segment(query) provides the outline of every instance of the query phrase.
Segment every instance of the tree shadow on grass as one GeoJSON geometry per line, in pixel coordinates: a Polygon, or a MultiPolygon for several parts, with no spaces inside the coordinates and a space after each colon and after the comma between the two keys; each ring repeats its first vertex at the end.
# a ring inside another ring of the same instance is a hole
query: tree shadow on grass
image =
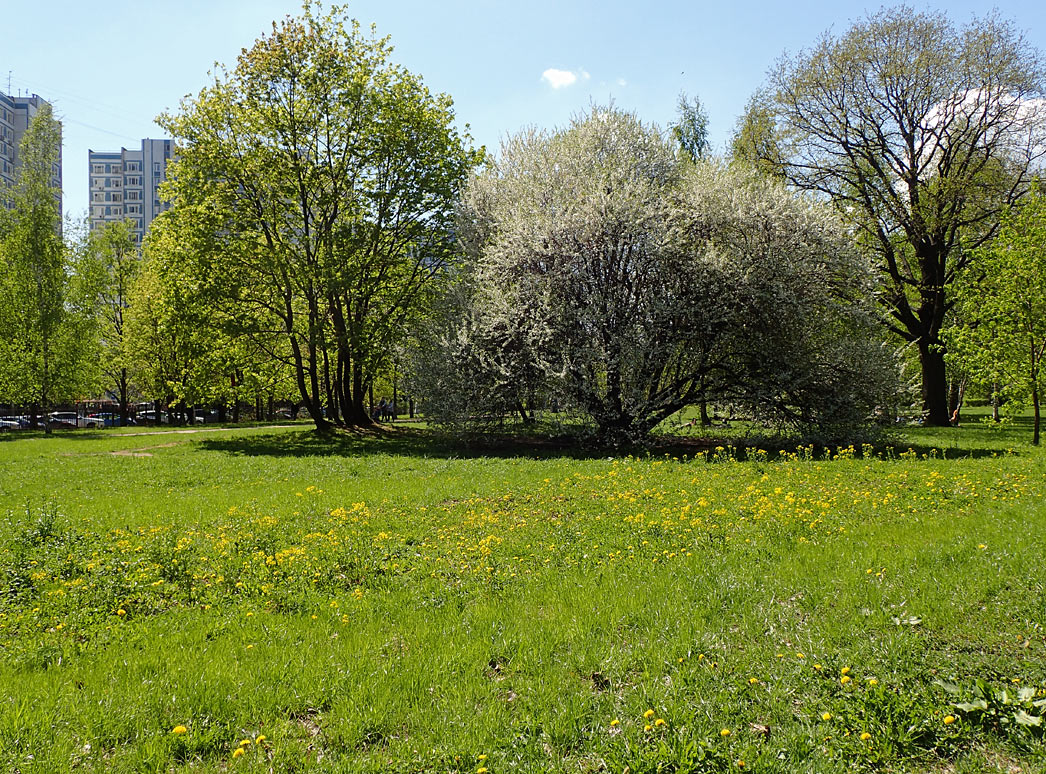
{"type": "Polygon", "coordinates": [[[382,455],[439,458],[523,457],[566,457],[584,459],[606,456],[608,452],[584,447],[575,439],[520,436],[484,436],[465,440],[430,430],[401,427],[379,427],[374,429],[354,431],[339,431],[329,434],[321,434],[312,429],[290,432],[219,438],[196,439],[200,449],[247,456],[301,457],[320,456],[364,457],[382,455]]]}
{"type": "MultiPolygon", "coordinates": [[[[429,458],[565,458],[582,460],[625,456],[688,459],[697,458],[751,460],[755,448],[767,452],[766,460],[774,461],[793,455],[801,445],[804,456],[811,447],[794,439],[746,438],[655,436],[648,445],[625,448],[593,445],[585,439],[573,436],[511,435],[489,435],[462,439],[430,430],[402,427],[379,427],[374,429],[321,434],[312,429],[288,432],[215,438],[194,438],[200,449],[243,456],[294,457],[328,456],[363,457],[384,455],[429,458]]],[[[969,436],[956,436],[951,444],[910,442],[905,438],[895,438],[872,445],[871,456],[886,460],[918,458],[957,459],[981,458],[1018,453],[998,447],[960,446],[956,442],[972,440],[969,436]]],[[[832,456],[838,453],[838,447],[813,445],[813,459],[823,459],[827,452],[832,456]]],[[[861,445],[857,443],[856,457],[863,457],[861,445]]],[[[948,431],[959,432],[954,428],[944,428],[948,431]]]]}

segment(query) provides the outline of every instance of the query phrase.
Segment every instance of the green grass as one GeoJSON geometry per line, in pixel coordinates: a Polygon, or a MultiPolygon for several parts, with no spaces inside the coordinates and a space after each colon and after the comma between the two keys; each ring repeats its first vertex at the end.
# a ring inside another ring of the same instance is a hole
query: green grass
{"type": "Polygon", "coordinates": [[[739,463],[725,449],[693,457],[685,445],[649,456],[625,457],[524,444],[499,450],[462,449],[419,430],[324,440],[301,428],[135,436],[105,432],[10,437],[0,444],[0,771],[457,771],[461,772],[714,771],[1046,771],[1042,729],[1013,722],[1018,709],[1039,717],[1046,684],[1045,457],[1027,445],[1022,424],[990,429],[973,420],[961,429],[910,429],[861,459],[861,449],[824,459],[753,452],[739,463]],[[975,699],[979,679],[987,710],[962,712],[953,705],[975,699]],[[1021,688],[1035,690],[1026,703],[1014,705],[1021,688]]]}

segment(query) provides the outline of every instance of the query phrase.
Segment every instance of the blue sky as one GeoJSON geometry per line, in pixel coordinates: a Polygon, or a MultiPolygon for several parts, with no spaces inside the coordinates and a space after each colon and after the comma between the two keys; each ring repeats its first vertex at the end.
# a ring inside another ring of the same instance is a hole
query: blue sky
{"type": "MultiPolygon", "coordinates": [[[[672,120],[680,91],[699,97],[709,112],[712,142],[722,149],[745,103],[780,54],[810,46],[826,28],[840,32],[879,4],[836,2],[750,2],[746,0],[639,2],[444,0],[358,0],[349,4],[350,15],[392,37],[395,60],[422,76],[431,89],[452,95],[460,124],[468,123],[475,142],[495,151],[502,138],[526,126],[557,127],[593,102],[635,110],[643,119],[663,125],[672,120]]],[[[108,2],[4,0],[4,23],[0,46],[0,90],[34,92],[51,101],[64,124],[63,168],[66,212],[79,217],[87,208],[87,151],[136,147],[141,138],[164,136],[152,119],[204,85],[215,61],[232,66],[239,51],[271,28],[272,20],[300,13],[300,3],[289,0],[112,0],[108,2]]],[[[985,2],[962,0],[958,2],[912,2],[914,9],[945,9],[955,22],[965,22],[994,8],[1017,24],[1039,50],[1046,50],[1046,18],[1039,3],[1028,0],[985,2]]]]}

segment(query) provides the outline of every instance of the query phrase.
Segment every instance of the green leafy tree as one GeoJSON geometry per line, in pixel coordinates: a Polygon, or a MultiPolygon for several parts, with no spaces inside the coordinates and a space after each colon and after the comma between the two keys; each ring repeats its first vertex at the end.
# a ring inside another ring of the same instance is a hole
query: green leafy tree
{"type": "Polygon", "coordinates": [[[118,399],[121,424],[126,425],[131,414],[132,380],[125,318],[135,280],[141,264],[141,256],[130,221],[106,224],[90,235],[90,254],[94,283],[96,288],[101,360],[100,364],[108,389],[112,390],[118,399]]]}
{"type": "Polygon", "coordinates": [[[925,421],[942,426],[950,420],[942,328],[952,305],[951,285],[969,261],[970,251],[992,237],[1001,211],[1026,193],[1034,169],[1046,153],[1042,103],[1045,78],[1041,56],[1012,25],[992,14],[956,29],[942,13],[921,12],[902,6],[874,13],[838,37],[827,32],[812,48],[781,59],[772,73],[765,98],[756,99],[743,123],[738,150],[782,172],[791,183],[829,198],[854,224],[860,244],[875,255],[885,285],[881,294],[890,328],[919,350],[925,421]],[[773,120],[773,132],[766,124],[765,111],[773,120]]]}
{"type": "Polygon", "coordinates": [[[1020,206],[1005,212],[998,234],[990,245],[979,251],[974,263],[956,286],[956,298],[964,324],[951,330],[952,357],[982,385],[996,392],[998,385],[1006,398],[1018,405],[1032,404],[1034,413],[1033,444],[1040,443],[1040,403],[1043,392],[1043,359],[1046,354],[1046,196],[1036,187],[1020,206]]]}
{"type": "Polygon", "coordinates": [[[747,164],[754,167],[764,174],[782,177],[784,168],[783,155],[778,136],[772,104],[769,95],[764,91],[760,91],[751,97],[736,125],[731,139],[730,152],[731,161],[747,164]]]}
{"type": "Polygon", "coordinates": [[[0,390],[8,402],[30,406],[34,418],[38,409],[46,416],[53,404],[78,398],[90,383],[90,365],[95,354],[90,329],[92,312],[77,291],[82,285],[73,281],[81,267],[82,250],[63,242],[59,192],[52,184],[60,161],[61,127],[45,104],[32,119],[21,143],[17,183],[9,195],[14,207],[5,219],[0,252],[0,390]]]}
{"type": "Polygon", "coordinates": [[[677,106],[677,121],[672,126],[672,133],[682,153],[693,161],[704,158],[708,155],[710,148],[708,128],[709,116],[697,96],[690,100],[684,92],[679,95],[677,106]]]}
{"type": "Polygon", "coordinates": [[[233,72],[222,71],[210,87],[183,103],[180,113],[159,118],[179,145],[167,194],[178,211],[187,269],[236,336],[254,336],[263,349],[277,336],[291,356],[300,399],[320,430],[332,423],[369,424],[365,400],[371,382],[438,280],[453,252],[450,224],[456,193],[477,157],[454,129],[451,99],[429,93],[418,77],[389,62],[389,41],[363,35],[340,7],[320,16],[307,3],[302,17],[285,19],[241,55],[233,72]]]}

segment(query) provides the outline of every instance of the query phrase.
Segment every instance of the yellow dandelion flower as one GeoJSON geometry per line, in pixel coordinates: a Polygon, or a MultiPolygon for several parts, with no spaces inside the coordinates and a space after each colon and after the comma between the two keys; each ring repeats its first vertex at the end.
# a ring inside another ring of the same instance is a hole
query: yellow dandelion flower
{"type": "Polygon", "coordinates": [[[241,747],[237,747],[233,752],[232,756],[234,759],[243,755],[245,750],[241,747]]]}
{"type": "Polygon", "coordinates": [[[620,721],[617,719],[613,719],[610,723],[611,728],[612,727],[616,727],[620,725],[620,721]]]}
{"type": "Polygon", "coordinates": [[[121,608],[116,611],[117,616],[124,616],[127,614],[126,613],[125,609],[121,608]]]}
{"type": "Polygon", "coordinates": [[[874,686],[878,685],[878,680],[874,678],[868,679],[868,683],[870,686],[874,686]]]}
{"type": "Polygon", "coordinates": [[[487,755],[485,754],[481,754],[477,756],[477,760],[481,762],[485,761],[487,759],[487,755]]]}
{"type": "Polygon", "coordinates": [[[653,727],[649,724],[645,724],[644,727],[644,732],[648,733],[652,731],[653,727]]]}
{"type": "Polygon", "coordinates": [[[662,718],[658,718],[655,722],[654,725],[657,727],[661,727],[665,725],[666,725],[666,721],[662,718]]]}
{"type": "Polygon", "coordinates": [[[860,736],[861,741],[867,741],[871,738],[871,734],[867,732],[863,732],[860,736]]]}
{"type": "Polygon", "coordinates": [[[241,747],[245,747],[250,745],[252,740],[248,739],[242,739],[239,743],[240,748],[241,747]]]}
{"type": "Polygon", "coordinates": [[[751,677],[749,680],[749,684],[756,684],[760,681],[755,677],[751,677]]]}
{"type": "Polygon", "coordinates": [[[851,668],[849,667],[845,667],[841,669],[841,675],[846,675],[850,673],[851,672],[851,668]]]}
{"type": "Polygon", "coordinates": [[[176,735],[181,735],[187,733],[188,730],[186,726],[182,725],[177,725],[172,729],[172,733],[176,735]]]}
{"type": "Polygon", "coordinates": [[[643,713],[643,718],[648,719],[652,718],[655,714],[655,713],[653,709],[649,709],[643,713]]]}
{"type": "Polygon", "coordinates": [[[268,738],[264,735],[259,735],[255,740],[254,744],[260,744],[266,740],[268,738]]]}
{"type": "Polygon", "coordinates": [[[955,717],[951,715],[947,715],[943,720],[944,724],[949,725],[953,724],[955,721],[955,717]]]}
{"type": "Polygon", "coordinates": [[[731,732],[729,728],[725,728],[720,731],[721,738],[722,737],[727,737],[731,735],[731,732]]]}
{"type": "Polygon", "coordinates": [[[822,715],[822,720],[827,722],[831,720],[832,718],[832,714],[826,711],[822,715]]]}
{"type": "Polygon", "coordinates": [[[477,774],[487,774],[488,770],[486,767],[482,767],[477,768],[477,774]]]}
{"type": "Polygon", "coordinates": [[[822,665],[817,663],[816,662],[813,666],[814,669],[818,671],[822,670],[822,665]]]}
{"type": "Polygon", "coordinates": [[[843,675],[840,679],[841,684],[845,685],[851,681],[851,678],[847,675],[843,675]]]}

